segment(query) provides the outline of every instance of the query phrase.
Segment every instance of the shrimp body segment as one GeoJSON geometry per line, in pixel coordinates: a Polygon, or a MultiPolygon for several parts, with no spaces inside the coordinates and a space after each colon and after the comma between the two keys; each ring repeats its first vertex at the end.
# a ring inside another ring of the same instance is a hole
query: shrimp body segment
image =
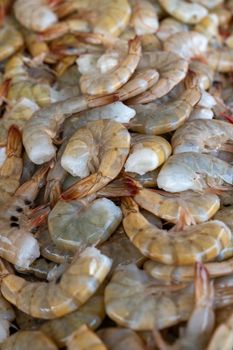
{"type": "Polygon", "coordinates": [[[136,69],[140,59],[141,55],[141,46],[140,39],[137,37],[129,42],[129,49],[127,57],[112,71],[96,76],[95,74],[85,75],[81,76],[80,81],[80,87],[83,94],[96,95],[102,95],[112,93],[114,92],[124,85],[130,78],[136,69]]]}
{"type": "Polygon", "coordinates": [[[157,168],[167,160],[171,153],[171,147],[169,143],[163,138],[158,136],[146,135],[139,135],[135,134],[132,138],[130,153],[124,167],[127,172],[133,172],[138,174],[143,175],[149,171],[153,170],[157,168]]]}
{"type": "Polygon", "coordinates": [[[158,51],[148,52],[144,53],[138,65],[138,69],[155,69],[159,74],[159,80],[153,86],[143,93],[133,98],[129,99],[129,104],[147,103],[159,98],[165,95],[182,80],[185,78],[188,68],[188,62],[179,56],[175,54],[170,52],[158,51]]]}
{"type": "Polygon", "coordinates": [[[69,267],[64,273],[59,283],[51,282],[29,282],[18,276],[10,274],[3,278],[1,286],[1,290],[4,297],[19,309],[24,312],[34,317],[48,319],[60,317],[75,310],[87,301],[100,285],[103,281],[110,270],[111,266],[111,260],[107,257],[103,255],[95,248],[87,248],[79,257],[73,261],[69,267]]]}
{"type": "Polygon", "coordinates": [[[117,327],[118,328],[107,328],[99,330],[97,333],[107,346],[108,350],[145,350],[145,345],[142,340],[138,335],[138,334],[130,329],[117,327]]]}
{"type": "Polygon", "coordinates": [[[13,23],[6,21],[5,21],[3,26],[0,30],[0,61],[2,61],[8,58],[23,46],[23,38],[20,32],[14,27],[13,23]]]}
{"type": "Polygon", "coordinates": [[[173,192],[179,192],[189,190],[198,191],[202,191],[210,187],[215,188],[219,188],[228,187],[233,184],[233,166],[230,164],[211,155],[197,153],[195,152],[186,152],[173,155],[165,163],[160,171],[157,179],[158,187],[159,187],[166,191],[173,192]]]}
{"type": "Polygon", "coordinates": [[[134,28],[136,35],[142,35],[151,34],[156,32],[159,26],[158,19],[155,7],[148,1],[146,0],[133,0],[132,2],[131,0],[133,7],[133,12],[130,20],[131,24],[134,28]]]}
{"type": "Polygon", "coordinates": [[[231,231],[223,222],[215,220],[189,227],[182,231],[177,231],[177,232],[162,230],[151,224],[139,211],[137,204],[130,198],[124,198],[122,201],[122,208],[124,217],[123,224],[126,234],[135,246],[140,250],[142,254],[154,260],[168,264],[185,265],[192,264],[196,261],[208,261],[216,257],[222,249],[228,245],[231,239],[231,231]]]}
{"type": "Polygon", "coordinates": [[[186,192],[182,192],[178,195],[173,196],[172,194],[158,193],[150,189],[144,188],[138,191],[140,192],[133,198],[139,206],[145,209],[155,215],[167,221],[174,223],[183,223],[187,225],[199,223],[207,221],[217,212],[220,206],[220,201],[218,196],[214,194],[201,194],[190,191],[186,192]]]}
{"type": "Polygon", "coordinates": [[[178,153],[189,152],[210,153],[218,150],[228,142],[233,140],[233,125],[224,121],[218,120],[202,120],[194,120],[186,123],[177,130],[174,134],[172,138],[172,145],[174,154],[178,153]]]}
{"type": "Polygon", "coordinates": [[[85,325],[83,325],[76,331],[72,334],[70,336],[67,340],[67,350],[107,350],[107,348],[99,337],[91,330],[85,325]]]}
{"type": "MultiPolygon", "coordinates": [[[[219,220],[225,223],[231,230],[233,233],[233,206],[227,206],[229,207],[224,207],[216,213],[214,219],[219,220]]],[[[223,249],[220,253],[217,258],[218,261],[222,261],[232,257],[233,255],[233,239],[232,239],[228,246],[223,249]]]]}

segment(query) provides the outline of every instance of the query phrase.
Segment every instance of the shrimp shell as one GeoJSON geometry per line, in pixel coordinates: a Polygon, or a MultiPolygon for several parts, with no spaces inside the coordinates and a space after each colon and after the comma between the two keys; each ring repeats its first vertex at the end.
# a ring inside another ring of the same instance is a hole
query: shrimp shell
{"type": "Polygon", "coordinates": [[[129,329],[116,327],[117,328],[113,328],[109,327],[111,328],[105,328],[98,331],[97,333],[104,342],[109,350],[145,350],[145,345],[137,333],[129,329]]]}
{"type": "Polygon", "coordinates": [[[122,209],[124,217],[123,224],[125,231],[131,241],[140,251],[144,255],[152,259],[166,264],[185,265],[193,264],[196,261],[209,261],[216,257],[220,252],[224,248],[228,245],[232,237],[230,229],[222,222],[217,220],[203,223],[188,227],[184,230],[172,231],[163,230],[150,223],[139,211],[137,204],[130,198],[124,198],[122,201],[122,209]]]}
{"type": "Polygon", "coordinates": [[[39,331],[18,331],[18,332],[12,335],[8,338],[5,341],[1,346],[1,350],[21,350],[30,349],[32,345],[34,350],[57,350],[57,348],[53,342],[46,336],[41,332],[39,331]]]}
{"type": "Polygon", "coordinates": [[[132,15],[130,21],[131,24],[134,28],[136,35],[142,35],[151,34],[156,32],[159,26],[158,19],[155,7],[148,1],[146,0],[133,0],[131,1],[133,8],[133,10],[132,15]]]}
{"type": "Polygon", "coordinates": [[[73,333],[70,335],[66,342],[67,346],[67,350],[107,350],[107,348],[103,343],[101,339],[91,330],[85,325],[83,325],[73,333]]]}
{"type": "Polygon", "coordinates": [[[51,319],[60,317],[75,310],[87,301],[94,293],[103,281],[110,270],[111,266],[111,260],[107,257],[103,255],[95,248],[87,248],[78,259],[74,260],[64,273],[59,283],[51,282],[29,282],[18,276],[10,274],[2,279],[1,287],[1,291],[4,297],[19,309],[28,314],[38,318],[51,319]]]}
{"type": "MultiPolygon", "coordinates": [[[[219,220],[225,223],[231,230],[233,233],[233,206],[228,206],[230,207],[224,207],[220,210],[217,213],[214,218],[214,219],[219,220]]],[[[220,253],[217,258],[220,261],[225,260],[232,257],[233,255],[233,239],[232,239],[228,246],[223,249],[220,253]]]]}
{"type": "Polygon", "coordinates": [[[222,48],[220,49],[210,50],[207,55],[206,58],[207,64],[214,70],[218,72],[223,73],[232,72],[233,70],[233,49],[226,49],[222,48]]]}

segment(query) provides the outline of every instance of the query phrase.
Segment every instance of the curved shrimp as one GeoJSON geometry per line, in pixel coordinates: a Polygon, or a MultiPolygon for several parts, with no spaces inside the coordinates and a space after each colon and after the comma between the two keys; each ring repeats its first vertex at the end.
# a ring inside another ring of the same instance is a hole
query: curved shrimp
{"type": "Polygon", "coordinates": [[[159,0],[160,5],[172,16],[184,23],[193,24],[197,23],[208,14],[208,12],[206,8],[199,4],[194,3],[190,3],[184,0],[159,0]]]}
{"type": "Polygon", "coordinates": [[[6,159],[0,169],[0,193],[1,191],[0,205],[4,204],[16,191],[20,184],[20,179],[22,172],[23,168],[22,149],[22,143],[21,134],[18,128],[14,126],[11,126],[8,132],[8,136],[6,152],[6,159]]]}
{"type": "Polygon", "coordinates": [[[103,341],[106,345],[108,350],[126,350],[124,349],[133,350],[145,350],[145,345],[144,343],[137,333],[129,329],[117,327],[118,328],[109,327],[111,328],[107,328],[101,329],[97,332],[97,334],[103,341]]]}
{"type": "MultiPolygon", "coordinates": [[[[214,218],[223,222],[233,231],[233,206],[228,206],[230,207],[224,207],[216,213],[215,217],[214,218]]],[[[220,261],[225,260],[232,257],[233,255],[233,239],[232,239],[228,246],[224,249],[221,252],[218,256],[218,260],[220,261]]]]}
{"type": "Polygon", "coordinates": [[[1,291],[4,297],[19,309],[24,312],[35,317],[46,319],[51,319],[63,316],[75,310],[87,301],[94,293],[106,277],[111,268],[111,260],[107,257],[101,254],[97,249],[92,247],[83,251],[79,257],[75,259],[63,274],[59,282],[29,282],[22,278],[13,274],[9,274],[2,278],[1,291]]]}
{"type": "MultiPolygon", "coordinates": [[[[190,316],[194,306],[193,286],[175,285],[168,286],[159,284],[155,279],[149,276],[146,272],[139,269],[134,265],[129,265],[120,268],[114,272],[113,276],[105,290],[105,304],[107,315],[120,326],[127,327],[136,330],[149,330],[166,328],[179,323],[183,321],[187,321],[190,316]]],[[[214,308],[220,308],[232,304],[232,286],[226,292],[226,286],[217,285],[215,289],[214,304],[214,308]]]]}
{"type": "Polygon", "coordinates": [[[85,96],[71,97],[66,100],[51,104],[50,106],[43,108],[34,114],[25,126],[23,132],[23,143],[27,153],[32,162],[36,164],[42,164],[52,159],[56,153],[56,147],[54,147],[52,140],[56,135],[61,125],[70,114],[79,112],[91,108],[115,102],[116,98],[113,94],[108,96],[94,97],[85,96]]]}
{"type": "MultiPolygon", "coordinates": [[[[163,281],[168,284],[172,284],[192,282],[194,278],[194,266],[190,265],[179,266],[173,265],[174,266],[162,264],[151,260],[147,260],[144,264],[143,268],[147,273],[157,280],[163,281]]],[[[219,262],[218,261],[205,263],[204,265],[208,272],[211,278],[223,277],[224,276],[232,275],[233,269],[233,258],[225,261],[219,262]]]]}
{"type": "Polygon", "coordinates": [[[199,56],[205,52],[206,52],[208,45],[208,40],[206,36],[200,33],[194,31],[190,31],[188,32],[184,32],[176,33],[170,36],[164,43],[164,50],[170,52],[172,52],[178,55],[184,59],[189,60],[192,58],[195,58],[195,56],[199,56]]]}
{"type": "Polygon", "coordinates": [[[53,10],[53,6],[60,1],[56,0],[34,0],[33,2],[30,0],[17,0],[14,4],[14,13],[17,20],[24,26],[28,29],[36,31],[42,31],[46,29],[53,24],[57,22],[58,19],[56,14],[53,10]]]}
{"type": "Polygon", "coordinates": [[[188,86],[186,90],[175,100],[167,103],[166,105],[164,104],[149,103],[145,105],[135,105],[131,106],[136,110],[136,115],[129,123],[129,129],[136,132],[155,135],[159,135],[164,134],[168,132],[173,131],[180,127],[189,117],[192,111],[194,106],[197,104],[201,97],[201,94],[199,88],[195,86],[188,86]],[[160,118],[162,114],[163,118],[160,118]]]}
{"type": "Polygon", "coordinates": [[[120,223],[122,219],[121,211],[113,202],[106,198],[101,198],[94,200],[96,195],[91,195],[81,200],[77,200],[68,202],[62,200],[58,201],[50,213],[48,219],[48,227],[51,239],[55,243],[57,247],[63,248],[73,251],[82,251],[87,246],[99,244],[108,239],[120,223]]]}
{"type": "Polygon", "coordinates": [[[165,95],[177,85],[181,81],[185,78],[188,70],[188,62],[177,55],[170,52],[158,51],[148,52],[144,53],[139,63],[137,69],[155,69],[159,74],[159,79],[157,83],[143,93],[137,96],[132,98],[127,101],[130,104],[147,103],[159,98],[165,95]]]}
{"type": "Polygon", "coordinates": [[[18,331],[18,332],[14,334],[7,338],[3,344],[1,345],[1,349],[4,350],[23,350],[31,347],[32,345],[34,350],[58,350],[54,343],[45,335],[40,331],[18,331]]]}
{"type": "Polygon", "coordinates": [[[233,166],[230,164],[211,155],[203,154],[192,152],[186,152],[173,155],[166,161],[159,173],[157,180],[158,187],[170,192],[179,192],[188,190],[199,191],[203,191],[208,188],[219,189],[229,189],[233,183],[233,166]]]}
{"type": "Polygon", "coordinates": [[[233,70],[233,49],[221,48],[222,49],[218,49],[210,50],[208,53],[205,58],[206,60],[208,65],[214,70],[218,72],[223,73],[232,72],[233,70]]]}
{"type": "MultiPolygon", "coordinates": [[[[72,0],[68,2],[64,1],[58,7],[56,11],[58,13],[59,17],[63,17],[75,11],[95,11],[95,17],[92,21],[93,29],[94,33],[104,34],[102,35],[118,36],[125,29],[129,21],[131,13],[131,8],[127,0],[98,0],[94,2],[90,0],[86,0],[85,2],[81,0],[72,0]]],[[[88,15],[83,14],[88,20],[88,15]]],[[[89,20],[91,20],[90,16],[89,20]]]]}
{"type": "Polygon", "coordinates": [[[28,216],[30,212],[29,208],[33,201],[36,197],[43,182],[44,177],[48,170],[48,164],[40,169],[33,175],[32,179],[20,186],[12,198],[10,198],[6,204],[1,208],[0,215],[0,238],[1,242],[0,249],[0,256],[10,262],[17,265],[22,268],[27,267],[40,255],[39,250],[39,245],[37,241],[30,232],[30,229],[35,225],[43,218],[43,213],[41,218],[39,217],[29,222],[28,216]]]}
{"type": "Polygon", "coordinates": [[[131,0],[130,3],[132,6],[132,15],[130,21],[130,23],[134,28],[136,35],[142,35],[151,34],[156,32],[159,26],[158,19],[155,7],[148,1],[146,0],[131,0]]]}
{"type": "Polygon", "coordinates": [[[174,195],[164,192],[157,192],[151,189],[141,188],[134,198],[134,199],[139,206],[145,209],[155,215],[169,222],[180,225],[186,225],[195,224],[207,221],[217,212],[220,206],[220,201],[218,196],[214,194],[201,194],[190,191],[188,192],[181,192],[180,194],[174,195]]]}
{"type": "Polygon", "coordinates": [[[176,340],[174,344],[170,345],[165,342],[159,332],[156,332],[155,337],[156,343],[160,350],[168,350],[191,349],[196,350],[194,349],[204,350],[211,336],[212,332],[214,328],[215,316],[213,308],[214,302],[214,292],[213,281],[210,281],[208,272],[202,264],[196,262],[195,273],[195,278],[194,282],[195,286],[195,304],[192,312],[189,319],[186,327],[182,336],[176,340]]]}
{"type": "Polygon", "coordinates": [[[168,264],[185,265],[192,264],[196,261],[208,261],[216,257],[220,252],[224,248],[228,245],[231,240],[231,231],[223,222],[215,220],[195,225],[176,232],[163,230],[152,224],[140,213],[138,206],[132,198],[124,198],[122,201],[122,209],[124,217],[123,224],[126,234],[134,245],[140,250],[142,254],[154,260],[168,264]]]}
{"type": "Polygon", "coordinates": [[[125,163],[124,167],[126,172],[133,172],[142,175],[157,168],[166,161],[171,154],[172,149],[168,141],[161,137],[152,135],[147,135],[131,134],[131,147],[128,158],[125,163]]]}
{"type": "Polygon", "coordinates": [[[12,55],[22,47],[24,42],[23,38],[21,34],[15,27],[13,22],[7,19],[5,21],[4,19],[4,24],[5,25],[0,28],[0,61],[2,61],[6,59],[12,55]]]}
{"type": "Polygon", "coordinates": [[[119,100],[122,101],[132,98],[146,91],[153,86],[157,82],[159,78],[159,74],[156,70],[152,69],[143,69],[145,70],[138,71],[132,76],[130,80],[117,91],[118,97],[119,95],[119,100]]]}
{"type": "Polygon", "coordinates": [[[82,92],[91,95],[99,95],[108,94],[114,92],[125,84],[130,78],[134,72],[139,62],[141,54],[141,46],[140,39],[137,37],[129,42],[129,49],[128,54],[124,60],[112,71],[108,72],[104,74],[97,75],[89,74],[81,76],[80,81],[80,87],[82,92]]]}
{"type": "Polygon", "coordinates": [[[181,126],[178,130],[176,130],[172,138],[171,142],[174,154],[188,152],[211,153],[215,155],[219,150],[227,150],[231,151],[231,146],[227,144],[233,141],[233,125],[224,121],[216,120],[204,120],[200,119],[196,120],[190,121],[181,126]]]}
{"type": "Polygon", "coordinates": [[[62,317],[47,321],[40,327],[40,330],[47,335],[60,347],[64,346],[69,336],[81,326],[85,324],[89,327],[94,330],[98,328],[102,322],[105,317],[104,296],[104,288],[100,287],[96,293],[83,305],[79,309],[68,314],[62,317]]]}
{"type": "Polygon", "coordinates": [[[197,77],[198,85],[199,86],[201,90],[208,90],[212,85],[214,78],[214,72],[209,65],[203,62],[201,62],[197,60],[194,60],[189,63],[189,70],[195,73],[196,77],[197,77]]]}
{"type": "Polygon", "coordinates": [[[88,123],[86,127],[81,128],[77,130],[70,140],[63,154],[61,161],[62,166],[70,173],[73,175],[82,177],[83,179],[66,190],[62,195],[63,200],[70,199],[81,198],[88,194],[91,194],[96,192],[105,186],[119,174],[124,164],[129,151],[130,143],[130,135],[125,127],[121,124],[114,121],[102,120],[88,123]],[[91,171],[93,175],[89,175],[91,171]]]}
{"type": "Polygon", "coordinates": [[[66,342],[67,346],[67,350],[96,350],[94,349],[101,350],[107,350],[107,348],[97,334],[96,334],[85,325],[83,325],[70,335],[66,342]]]}

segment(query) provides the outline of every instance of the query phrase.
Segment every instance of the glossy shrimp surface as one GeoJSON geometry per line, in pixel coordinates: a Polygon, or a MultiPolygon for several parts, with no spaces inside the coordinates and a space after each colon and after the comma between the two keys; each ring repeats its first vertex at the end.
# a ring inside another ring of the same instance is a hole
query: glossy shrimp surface
{"type": "Polygon", "coordinates": [[[67,350],[107,350],[107,348],[99,337],[91,330],[85,325],[83,325],[76,331],[72,334],[70,336],[67,341],[67,350]]]}

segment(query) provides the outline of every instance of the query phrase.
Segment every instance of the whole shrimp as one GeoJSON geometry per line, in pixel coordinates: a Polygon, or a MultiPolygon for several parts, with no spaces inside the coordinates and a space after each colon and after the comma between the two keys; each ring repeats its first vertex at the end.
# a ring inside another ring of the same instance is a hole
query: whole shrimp
{"type": "MultiPolygon", "coordinates": [[[[112,278],[107,286],[105,290],[105,305],[107,314],[117,325],[140,331],[144,330],[163,329],[179,323],[188,320],[192,312],[194,305],[194,296],[193,285],[173,285],[169,286],[160,283],[150,276],[144,271],[131,264],[117,269],[113,274],[112,278]]],[[[232,304],[233,297],[232,292],[232,286],[227,287],[218,283],[215,287],[214,304],[215,309],[232,304]]]]}
{"type": "Polygon", "coordinates": [[[148,134],[159,135],[175,130],[183,124],[189,117],[192,111],[194,106],[197,104],[201,97],[200,89],[196,86],[190,85],[187,82],[187,87],[183,93],[179,97],[173,101],[167,103],[166,105],[164,104],[149,103],[145,105],[132,105],[136,112],[136,116],[129,122],[129,128],[136,132],[148,134]],[[163,118],[160,118],[162,114],[163,118]]]}
{"type": "Polygon", "coordinates": [[[10,198],[0,210],[0,238],[1,242],[0,249],[0,256],[10,262],[17,265],[22,268],[27,267],[40,255],[39,250],[39,245],[37,241],[30,232],[31,229],[38,224],[43,217],[44,213],[30,221],[28,217],[31,211],[29,210],[43,183],[46,172],[47,173],[49,166],[47,165],[38,170],[33,176],[32,179],[26,182],[18,188],[13,197],[10,198]]]}
{"type": "Polygon", "coordinates": [[[132,6],[132,15],[130,21],[130,23],[134,28],[136,35],[142,35],[151,34],[156,32],[159,26],[158,19],[155,7],[149,1],[145,0],[137,1],[139,0],[131,0],[130,3],[132,6]]]}
{"type": "Polygon", "coordinates": [[[172,16],[184,23],[193,24],[197,23],[208,14],[208,12],[206,8],[199,4],[193,3],[183,0],[159,0],[160,5],[172,16]]]}
{"type": "Polygon", "coordinates": [[[152,101],[165,95],[175,86],[184,79],[187,73],[188,67],[188,62],[177,55],[170,52],[158,51],[148,52],[144,53],[138,65],[137,69],[155,69],[159,74],[159,81],[146,91],[133,98],[129,99],[128,103],[132,104],[143,103],[147,103],[152,101]]]}
{"type": "Polygon", "coordinates": [[[96,350],[94,349],[101,350],[107,350],[107,348],[97,334],[91,330],[85,325],[83,325],[70,335],[66,342],[67,346],[67,350],[96,350]]]}
{"type": "Polygon", "coordinates": [[[20,179],[22,172],[23,167],[22,150],[22,143],[21,134],[18,128],[14,126],[11,126],[8,132],[8,137],[6,151],[6,159],[0,169],[0,193],[1,191],[0,205],[4,204],[16,191],[20,184],[20,179]]]}
{"type": "Polygon", "coordinates": [[[130,141],[130,135],[125,127],[121,124],[114,121],[100,120],[99,121],[91,122],[84,127],[77,130],[70,140],[64,152],[61,160],[61,164],[67,171],[73,175],[82,177],[83,179],[66,190],[62,195],[63,200],[70,199],[81,198],[88,194],[91,194],[96,192],[105,186],[119,174],[124,164],[129,151],[130,141]]]}
{"type": "Polygon", "coordinates": [[[141,188],[134,198],[134,199],[138,205],[155,215],[169,222],[175,223],[179,226],[201,223],[209,220],[218,210],[220,206],[220,201],[218,196],[214,194],[201,194],[190,191],[181,193],[176,195],[160,191],[156,191],[149,189],[141,188]]]}
{"type": "Polygon", "coordinates": [[[164,43],[164,50],[167,51],[172,52],[178,55],[184,59],[189,60],[192,58],[195,58],[195,56],[199,56],[203,54],[207,49],[208,45],[208,40],[206,36],[200,33],[194,31],[190,31],[188,32],[184,32],[176,33],[170,36],[164,43]]]}
{"type": "Polygon", "coordinates": [[[98,0],[93,3],[93,1],[89,0],[84,1],[80,0],[72,0],[68,2],[64,1],[58,6],[56,11],[60,17],[64,17],[73,12],[76,11],[84,12],[84,17],[88,19],[92,22],[93,28],[94,33],[104,34],[102,35],[118,36],[126,27],[129,21],[131,13],[131,8],[127,0],[98,0]],[[88,17],[88,12],[95,12],[95,17],[91,20],[91,13],[88,17]],[[87,13],[85,15],[85,10],[87,13]]]}
{"type": "Polygon", "coordinates": [[[133,172],[142,175],[157,168],[167,160],[170,155],[172,150],[170,144],[163,138],[159,136],[149,135],[131,134],[131,147],[128,158],[124,166],[126,172],[133,172]]]}
{"type": "Polygon", "coordinates": [[[66,342],[70,335],[74,332],[81,326],[85,324],[92,329],[97,329],[100,325],[105,317],[104,296],[104,288],[101,286],[95,294],[88,299],[88,301],[77,310],[67,314],[67,315],[61,317],[46,321],[40,328],[41,331],[48,336],[60,347],[65,346],[66,342]]]}
{"type": "Polygon", "coordinates": [[[199,191],[202,192],[209,188],[218,189],[222,190],[231,188],[233,181],[233,166],[230,164],[211,155],[192,152],[186,152],[173,155],[166,161],[159,173],[157,180],[158,187],[170,192],[179,192],[189,190],[199,191]]]}
{"type": "Polygon", "coordinates": [[[144,343],[138,334],[130,329],[117,327],[118,328],[109,327],[111,328],[108,328],[100,329],[97,333],[106,345],[108,350],[126,350],[124,349],[133,350],[145,350],[145,345],[144,343]]]}
{"type": "Polygon", "coordinates": [[[1,345],[1,349],[4,350],[23,350],[29,348],[33,345],[34,350],[57,350],[57,348],[53,342],[45,335],[40,331],[18,331],[18,332],[14,334],[7,338],[3,344],[1,345]]]}
{"type": "Polygon", "coordinates": [[[203,120],[199,119],[188,122],[181,126],[174,134],[171,141],[174,154],[186,152],[213,153],[211,154],[216,155],[219,150],[227,150],[231,151],[231,147],[232,147],[229,143],[233,141],[233,125],[224,121],[216,120],[203,120]]]}
{"type": "Polygon", "coordinates": [[[187,265],[192,264],[196,261],[209,261],[216,257],[220,252],[224,248],[228,245],[231,239],[231,231],[223,222],[215,220],[195,225],[175,232],[161,229],[149,222],[140,212],[138,206],[132,198],[122,198],[122,209],[124,217],[123,224],[125,231],[131,241],[140,251],[144,255],[156,261],[162,262],[166,264],[187,265]]]}
{"type": "Polygon", "coordinates": [[[47,319],[51,319],[63,316],[75,310],[87,301],[94,293],[106,277],[111,267],[111,260],[107,257],[101,254],[96,248],[92,247],[83,251],[79,257],[74,259],[71,264],[63,274],[59,282],[52,281],[47,283],[45,282],[29,282],[23,278],[10,273],[2,278],[1,286],[1,290],[4,297],[19,309],[24,312],[35,317],[47,319]]]}
{"type": "Polygon", "coordinates": [[[113,94],[108,96],[95,97],[85,96],[71,97],[66,100],[51,104],[50,106],[43,108],[34,114],[25,126],[23,132],[23,143],[27,153],[32,162],[36,164],[42,164],[52,159],[56,153],[56,148],[53,144],[53,138],[55,138],[60,127],[66,118],[70,114],[79,112],[91,108],[108,104],[115,101],[117,99],[113,94]]]}
{"type": "Polygon", "coordinates": [[[196,263],[195,272],[195,278],[194,282],[195,288],[195,305],[189,319],[183,335],[171,345],[167,344],[163,339],[159,332],[156,331],[155,334],[156,343],[160,350],[183,350],[187,349],[194,350],[204,350],[211,336],[212,332],[214,328],[215,316],[213,308],[214,300],[214,292],[213,281],[210,281],[208,273],[204,266],[199,263],[196,263]]]}
{"type": "Polygon", "coordinates": [[[141,54],[141,46],[140,39],[137,37],[129,42],[129,49],[128,54],[124,60],[113,70],[104,74],[94,75],[92,74],[82,75],[80,79],[80,87],[83,94],[96,95],[100,95],[112,93],[124,85],[130,78],[134,72],[139,62],[141,54]]]}
{"type": "Polygon", "coordinates": [[[24,26],[28,29],[35,31],[39,31],[39,32],[44,30],[53,24],[57,22],[58,19],[56,14],[53,10],[53,6],[60,1],[58,0],[34,0],[33,2],[30,0],[17,0],[14,4],[14,13],[17,20],[24,26]]]}
{"type": "MultiPolygon", "coordinates": [[[[194,266],[190,265],[178,266],[175,265],[171,266],[163,264],[150,260],[145,262],[143,267],[146,272],[154,278],[158,280],[166,282],[168,284],[172,284],[192,282],[194,277],[194,273],[195,271],[194,266]]],[[[211,278],[223,277],[224,276],[232,275],[233,269],[233,260],[232,258],[225,261],[219,262],[218,261],[210,262],[205,263],[204,265],[208,272],[211,278]]]]}

